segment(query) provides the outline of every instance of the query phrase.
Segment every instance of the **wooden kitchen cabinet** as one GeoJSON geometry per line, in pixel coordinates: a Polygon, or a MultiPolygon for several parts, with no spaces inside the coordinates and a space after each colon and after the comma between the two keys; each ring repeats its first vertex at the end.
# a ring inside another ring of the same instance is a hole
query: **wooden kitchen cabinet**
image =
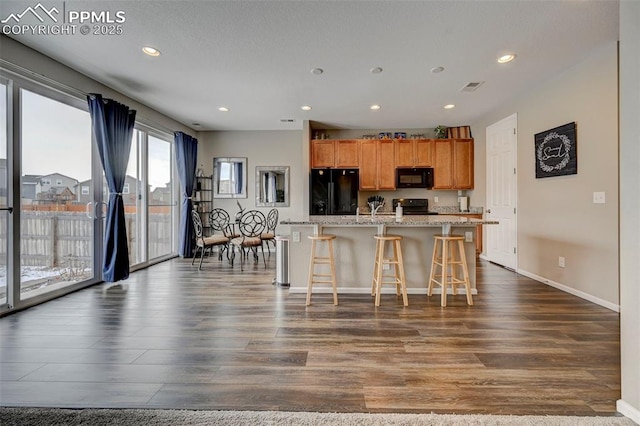
{"type": "Polygon", "coordinates": [[[428,139],[400,139],[395,141],[395,167],[429,167],[433,166],[432,161],[432,141],[428,139]]]}
{"type": "Polygon", "coordinates": [[[452,141],[448,139],[435,139],[433,142],[434,170],[434,184],[433,189],[452,189],[453,185],[453,148],[452,141]]]}
{"type": "Polygon", "coordinates": [[[378,180],[379,189],[396,189],[395,157],[394,155],[395,149],[394,144],[392,140],[381,140],[379,141],[378,180]]]}
{"type": "Polygon", "coordinates": [[[366,190],[395,189],[395,167],[394,144],[393,140],[360,140],[360,165],[359,170],[360,190],[366,190]]]}
{"type": "Polygon", "coordinates": [[[410,139],[400,139],[395,141],[395,163],[396,167],[413,167],[414,163],[415,155],[415,141],[410,139]]]}
{"type": "Polygon", "coordinates": [[[360,163],[359,160],[359,147],[358,140],[337,140],[334,145],[335,151],[335,167],[340,168],[358,168],[360,163]]]}
{"type": "Polygon", "coordinates": [[[474,185],[474,148],[473,139],[455,139],[452,141],[453,147],[453,189],[473,189],[474,185]]]}
{"type": "Polygon", "coordinates": [[[474,162],[473,139],[434,139],[433,142],[434,185],[433,189],[473,189],[474,183],[474,162]]]}
{"type": "Polygon", "coordinates": [[[335,166],[334,140],[311,140],[311,168],[331,168],[335,166]]]}
{"type": "Polygon", "coordinates": [[[432,145],[433,146],[432,140],[426,139],[415,139],[415,167],[433,167],[432,145]]]}
{"type": "Polygon", "coordinates": [[[311,168],[359,168],[359,147],[358,140],[311,140],[311,168]]]}

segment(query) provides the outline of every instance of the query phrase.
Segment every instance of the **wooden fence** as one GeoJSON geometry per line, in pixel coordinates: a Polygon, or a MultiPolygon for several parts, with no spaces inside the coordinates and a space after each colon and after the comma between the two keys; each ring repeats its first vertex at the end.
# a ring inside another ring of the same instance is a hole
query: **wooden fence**
{"type": "MultiPolygon", "coordinates": [[[[93,229],[95,221],[87,217],[84,212],[55,211],[21,211],[21,265],[25,266],[54,267],[72,267],[77,268],[84,265],[90,268],[93,250],[93,229]]],[[[173,252],[171,213],[150,213],[148,226],[149,230],[149,259],[173,252]]],[[[138,263],[136,218],[134,213],[127,213],[125,216],[128,240],[130,263],[138,263]]],[[[7,220],[3,218],[0,222],[0,265],[6,264],[7,230],[7,220]]]]}

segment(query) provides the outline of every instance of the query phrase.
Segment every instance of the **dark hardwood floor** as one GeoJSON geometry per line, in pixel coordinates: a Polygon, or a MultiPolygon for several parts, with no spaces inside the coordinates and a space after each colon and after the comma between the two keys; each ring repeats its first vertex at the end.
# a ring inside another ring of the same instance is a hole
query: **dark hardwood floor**
{"type": "Polygon", "coordinates": [[[615,403],[620,395],[619,314],[483,261],[478,264],[478,291],[472,307],[466,305],[465,296],[449,296],[447,309],[439,307],[439,296],[410,295],[408,308],[392,295],[383,295],[380,308],[374,308],[371,296],[340,294],[340,306],[333,306],[330,294],[313,295],[312,306],[305,308],[305,294],[288,294],[288,290],[272,285],[275,258],[272,254],[268,268],[251,260],[244,272],[214,258],[206,259],[201,272],[187,260],[176,259],[133,274],[123,285],[99,285],[0,319],[0,404],[4,406],[107,407],[320,411],[327,412],[415,412],[562,415],[615,415],[615,403]]]}

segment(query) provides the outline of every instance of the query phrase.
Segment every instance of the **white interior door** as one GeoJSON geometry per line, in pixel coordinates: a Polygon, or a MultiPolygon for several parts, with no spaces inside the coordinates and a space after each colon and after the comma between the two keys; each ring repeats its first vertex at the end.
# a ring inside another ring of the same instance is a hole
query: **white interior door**
{"type": "Polygon", "coordinates": [[[517,115],[514,114],[486,128],[487,187],[486,219],[499,221],[499,225],[486,225],[484,229],[486,233],[486,257],[490,261],[515,270],[517,266],[517,213],[516,209],[517,201],[517,177],[516,173],[517,153],[517,115]]]}

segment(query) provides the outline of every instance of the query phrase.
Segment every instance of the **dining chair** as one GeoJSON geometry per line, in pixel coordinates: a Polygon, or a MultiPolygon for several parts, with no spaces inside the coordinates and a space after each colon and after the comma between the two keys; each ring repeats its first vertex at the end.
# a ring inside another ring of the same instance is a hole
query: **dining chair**
{"type": "Polygon", "coordinates": [[[261,238],[263,242],[267,247],[270,255],[270,250],[269,243],[273,244],[275,250],[275,232],[278,222],[278,216],[279,214],[277,209],[273,208],[268,213],[266,217],[266,227],[265,232],[261,234],[261,238]]]}
{"type": "MultiPolygon", "coordinates": [[[[266,262],[262,240],[260,236],[263,232],[266,226],[266,218],[262,212],[255,210],[251,210],[244,213],[237,224],[241,235],[238,237],[231,239],[230,243],[233,247],[237,247],[240,254],[241,266],[241,270],[243,270],[244,262],[244,250],[252,251],[256,262],[258,261],[258,247],[262,249],[263,261],[266,269],[266,262]]],[[[235,257],[235,249],[231,255],[231,260],[232,264],[235,257]]]]}
{"type": "Polygon", "coordinates": [[[200,256],[199,270],[201,270],[204,256],[207,250],[210,254],[214,246],[227,246],[229,242],[229,238],[223,235],[204,236],[202,221],[198,212],[192,209],[192,219],[193,221],[196,239],[196,249],[192,261],[192,266],[194,263],[199,250],[200,256]]]}
{"type": "MultiPolygon", "coordinates": [[[[231,224],[230,216],[227,211],[221,208],[214,208],[208,213],[209,223],[214,235],[215,235],[216,231],[220,233],[230,241],[231,239],[240,236],[235,231],[233,222],[231,224]]],[[[219,259],[222,260],[223,251],[227,250],[227,259],[231,259],[228,251],[229,245],[225,244],[219,251],[219,259]]]]}

